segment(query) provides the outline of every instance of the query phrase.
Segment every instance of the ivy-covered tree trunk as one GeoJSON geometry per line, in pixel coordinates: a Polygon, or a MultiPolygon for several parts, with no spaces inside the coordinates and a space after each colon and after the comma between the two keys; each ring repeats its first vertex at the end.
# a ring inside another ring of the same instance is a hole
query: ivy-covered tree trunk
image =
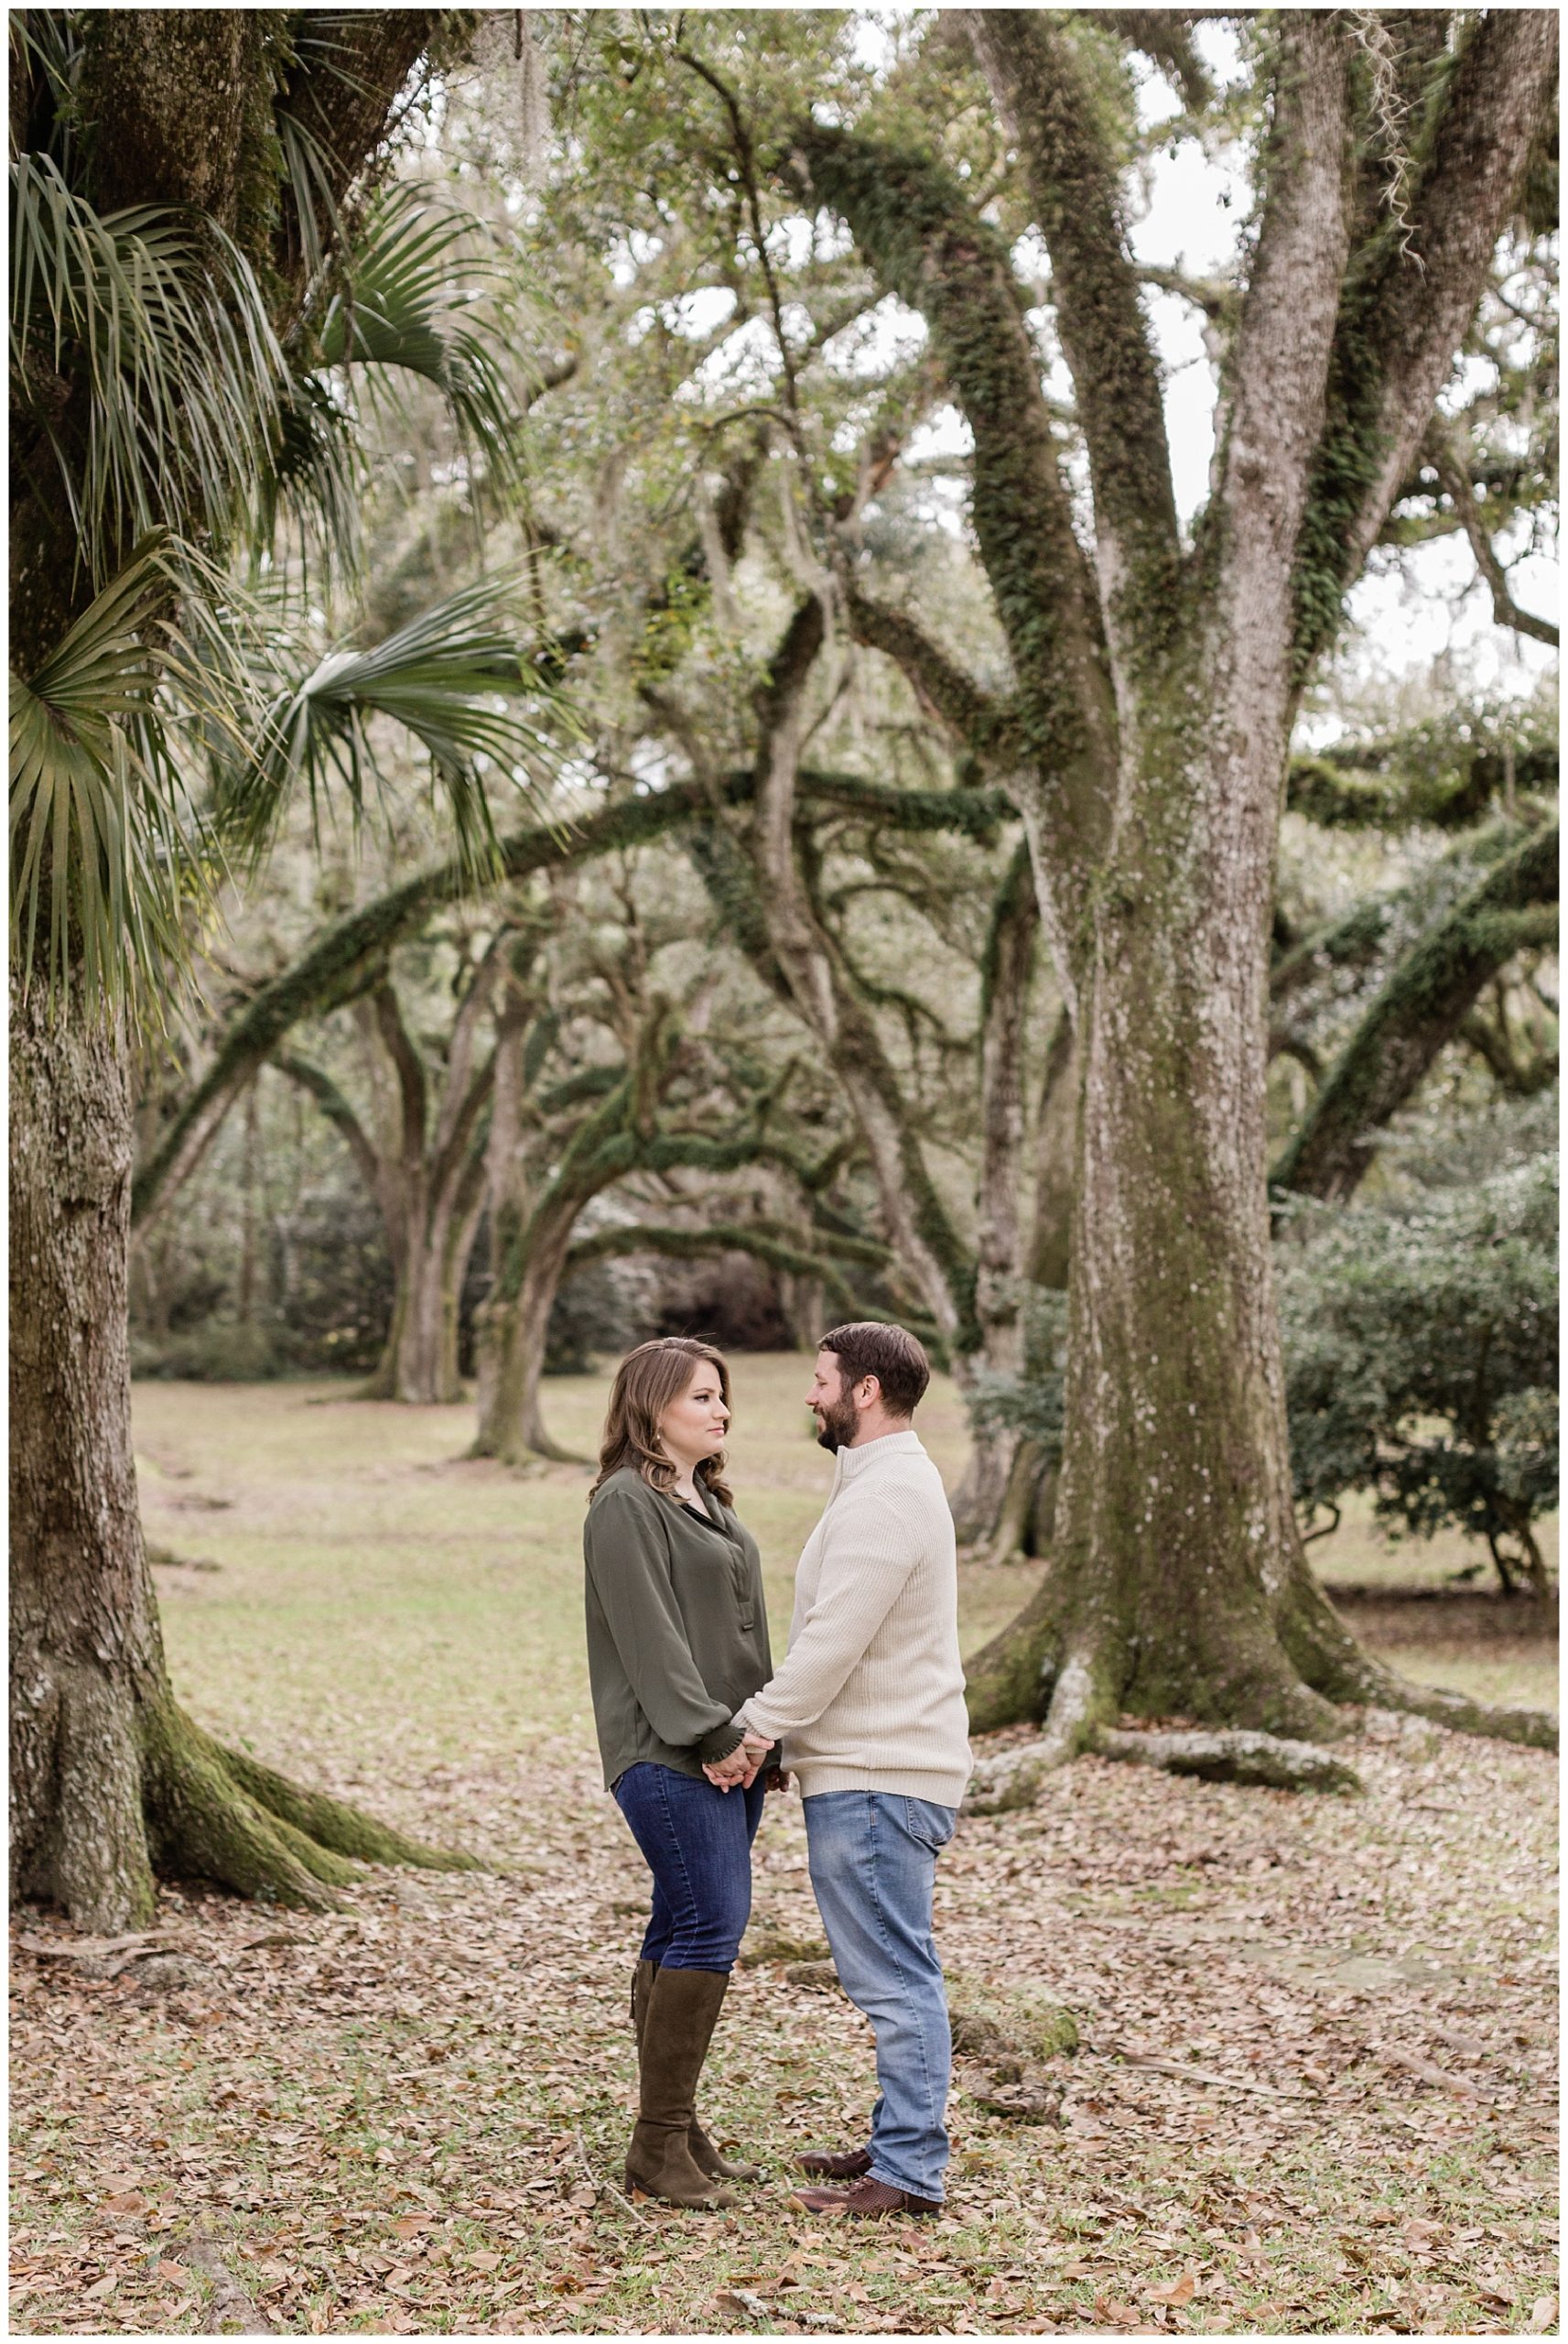
{"type": "MultiPolygon", "coordinates": [[[[243,1892],[296,1904],[330,1903],[332,1883],[355,1876],[351,1859],[451,1862],[219,1745],[179,1709],[169,1685],[137,1510],[126,1320],[132,1133],[125,1030],[82,1001],[56,1015],[35,971],[32,984],[13,983],[11,1081],[12,1349],[10,1372],[12,1621],[11,1822],[13,1893],[55,1898],[81,1926],[111,1931],[147,1917],[155,1867],[204,1875],[243,1892]]],[[[215,10],[111,10],[83,19],[82,116],[96,136],[96,192],[103,204],[186,201],[208,208],[232,233],[241,163],[257,163],[257,127],[275,101],[273,60],[263,50],[263,16],[215,10]]],[[[12,663],[30,675],[91,594],[65,507],[35,446],[23,444],[12,478],[12,663]]],[[[389,12],[342,18],[342,75],[316,94],[313,129],[339,194],[371,150],[430,27],[427,14],[389,12]],[[339,153],[340,110],[346,103],[362,136],[339,153]]],[[[308,101],[304,72],[277,103],[308,101]]]]}
{"type": "MultiPolygon", "coordinates": [[[[1038,903],[1027,842],[1022,842],[1007,868],[995,905],[982,969],[980,1037],[981,1160],[977,1199],[977,1235],[973,1301],[974,1347],[959,1360],[961,1387],[971,1399],[989,1379],[1017,1378],[1024,1367],[1023,1225],[1020,1190],[1027,1128],[1023,1082],[1024,1053],[1039,928],[1038,903]]],[[[1022,1444],[1018,1430],[994,1424],[982,1409],[971,1412],[971,1452],[966,1476],[951,1501],[957,1539],[963,1546],[995,1545],[1022,1444]]]]}

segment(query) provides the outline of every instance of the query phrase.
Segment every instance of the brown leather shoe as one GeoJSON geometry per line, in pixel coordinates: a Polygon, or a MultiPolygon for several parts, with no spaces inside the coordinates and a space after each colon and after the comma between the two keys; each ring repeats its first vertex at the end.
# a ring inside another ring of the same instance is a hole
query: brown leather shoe
{"type": "Polygon", "coordinates": [[[943,2211],[941,2201],[929,2201],[866,2175],[846,2188],[808,2188],[794,2193],[793,2202],[814,2213],[878,2218],[899,2214],[928,2218],[943,2211]]]}
{"type": "Polygon", "coordinates": [[[872,2161],[870,2150],[861,2150],[852,2152],[834,2153],[811,2152],[804,2154],[797,2160],[800,2169],[818,2181],[846,2182],[856,2179],[871,2170],[872,2161]]]}

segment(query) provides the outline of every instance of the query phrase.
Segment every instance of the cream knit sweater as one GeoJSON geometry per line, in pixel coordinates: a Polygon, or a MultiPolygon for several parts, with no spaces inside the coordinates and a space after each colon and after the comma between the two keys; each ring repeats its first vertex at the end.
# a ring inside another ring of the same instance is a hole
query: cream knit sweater
{"type": "Polygon", "coordinates": [[[912,1429],[838,1450],[829,1501],[798,1563],[788,1657],[763,1688],[738,1711],[739,1722],[785,1744],[782,1763],[797,1774],[803,1797],[854,1788],[899,1793],[952,1807],[959,1805],[972,1767],[957,1627],[957,1578],[954,1526],[940,1476],[912,1429]]]}

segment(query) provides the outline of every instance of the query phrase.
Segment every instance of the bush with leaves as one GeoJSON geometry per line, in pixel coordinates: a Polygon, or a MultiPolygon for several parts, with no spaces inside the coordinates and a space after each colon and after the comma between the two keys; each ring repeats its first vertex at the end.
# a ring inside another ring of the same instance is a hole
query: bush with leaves
{"type": "Polygon", "coordinates": [[[1378,1518],[1396,1534],[1424,1538],[1448,1527],[1486,1541],[1506,1589],[1520,1575],[1536,1593],[1545,1593],[1548,1577],[1532,1524],[1557,1501],[1557,1180],[1554,1159],[1546,1155],[1460,1192],[1444,1193],[1401,1210],[1367,1209],[1295,1216],[1280,1253],[1279,1278],[1295,1494],[1303,1512],[1336,1519],[1339,1502],[1350,1491],[1373,1492],[1378,1518]]]}

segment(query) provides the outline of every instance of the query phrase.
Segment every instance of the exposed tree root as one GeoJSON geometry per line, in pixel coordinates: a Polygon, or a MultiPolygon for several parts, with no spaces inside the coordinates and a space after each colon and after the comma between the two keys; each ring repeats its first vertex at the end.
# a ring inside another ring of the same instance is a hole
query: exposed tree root
{"type": "Polygon", "coordinates": [[[1423,1717],[1450,1730],[1554,1752],[1560,1747],[1558,1720],[1546,1713],[1476,1702],[1457,1693],[1411,1682],[1376,1659],[1354,1635],[1314,1581],[1295,1589],[1291,1608],[1281,1623],[1281,1636],[1303,1678],[1334,1703],[1368,1705],[1423,1717]]]}
{"type": "Polygon", "coordinates": [[[1365,1665],[1363,1687],[1355,1698],[1367,1704],[1424,1718],[1455,1731],[1486,1738],[1498,1739],[1554,1753],[1559,1749],[1559,1724],[1557,1719],[1544,1712],[1482,1703],[1450,1690],[1412,1683],[1370,1659],[1365,1665]]]}
{"type": "Polygon", "coordinates": [[[1081,1642],[1058,1668],[1064,1640],[1059,1603],[1049,1577],[1013,1623],[969,1665],[970,1731],[979,1733],[1033,1716],[1044,1719],[1039,1737],[979,1761],[964,1805],[969,1814],[1002,1813],[1033,1805],[1046,1774],[1086,1751],[1212,1781],[1326,1793],[1357,1792],[1362,1787],[1354,1768],[1317,1745],[1354,1730],[1353,1708],[1365,1705],[1422,1717],[1449,1729],[1551,1751],[1558,1749],[1558,1722],[1541,1712],[1494,1707],[1401,1678],[1366,1651],[1306,1575],[1281,1609],[1280,1669],[1235,1677],[1224,1690],[1238,1720],[1182,1731],[1129,1731],[1117,1722],[1130,1693],[1129,1659],[1114,1634],[1081,1642]]]}
{"type": "Polygon", "coordinates": [[[160,1871],[207,1878],[249,1897],[312,1909],[331,1909],[339,1901],[331,1892],[357,1881],[363,1863],[394,1863],[444,1870],[476,1868],[477,1860],[459,1851],[438,1850],[408,1839],[346,1804],[310,1791],[221,1743],[196,1724],[169,1698],[142,1711],[144,1799],[149,1850],[160,1871]]]}
{"type": "Polygon", "coordinates": [[[1099,1755],[1151,1765],[1206,1781],[1325,1792],[1358,1792],[1362,1786],[1355,1769],[1314,1744],[1249,1731],[1135,1731],[1102,1727],[1094,1733],[1092,1747],[1099,1755]]]}

